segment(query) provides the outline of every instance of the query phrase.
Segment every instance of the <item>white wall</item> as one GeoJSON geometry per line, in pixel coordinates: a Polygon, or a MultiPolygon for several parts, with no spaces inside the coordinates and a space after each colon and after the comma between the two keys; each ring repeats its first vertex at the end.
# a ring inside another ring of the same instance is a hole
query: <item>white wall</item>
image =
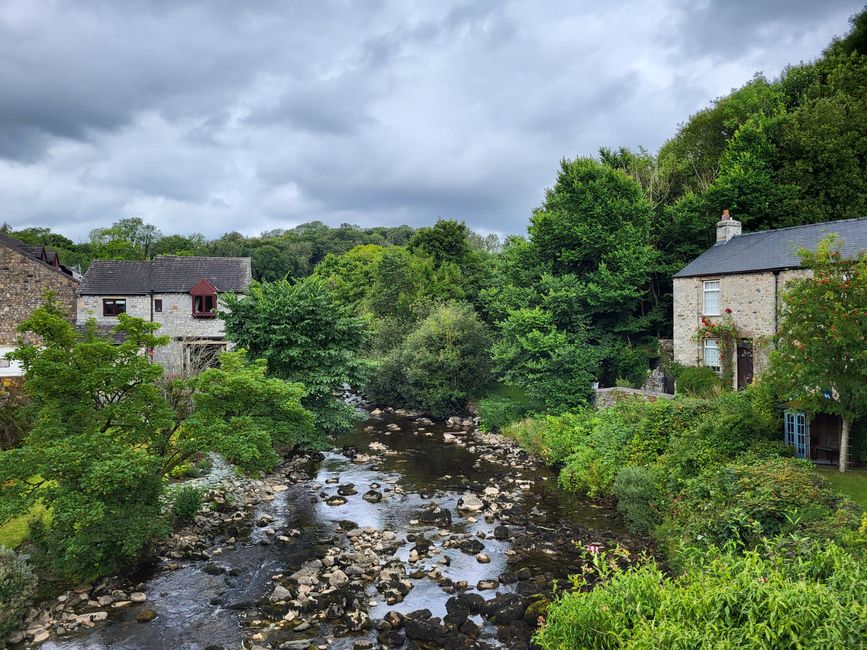
{"type": "MultiPolygon", "coordinates": [[[[7,377],[18,377],[23,376],[23,370],[19,361],[12,360],[9,367],[3,367],[0,364],[0,378],[7,377]]],[[[0,346],[0,359],[3,359],[6,353],[14,351],[15,348],[11,346],[0,346]]]]}

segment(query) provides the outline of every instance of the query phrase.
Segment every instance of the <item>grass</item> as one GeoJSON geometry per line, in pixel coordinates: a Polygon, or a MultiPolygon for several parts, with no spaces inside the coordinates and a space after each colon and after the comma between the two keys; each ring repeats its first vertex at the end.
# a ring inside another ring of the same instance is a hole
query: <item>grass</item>
{"type": "Polygon", "coordinates": [[[833,488],[851,499],[859,505],[863,510],[867,511],[867,469],[861,468],[853,468],[844,473],[840,473],[836,468],[826,467],[821,467],[816,469],[827,479],[833,488]]]}
{"type": "Polygon", "coordinates": [[[45,518],[46,514],[46,510],[41,503],[37,503],[27,514],[16,517],[8,521],[0,526],[0,545],[11,548],[15,548],[21,544],[27,537],[29,532],[29,525],[32,520],[39,518],[45,518]]]}

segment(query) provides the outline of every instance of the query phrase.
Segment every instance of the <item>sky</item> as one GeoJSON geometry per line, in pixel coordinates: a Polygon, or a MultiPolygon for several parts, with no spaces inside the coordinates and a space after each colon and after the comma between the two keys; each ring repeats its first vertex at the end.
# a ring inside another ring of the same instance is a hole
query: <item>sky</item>
{"type": "Polygon", "coordinates": [[[211,238],[234,229],[248,235],[316,220],[331,224],[430,226],[438,217],[462,220],[478,232],[521,233],[555,177],[560,159],[595,155],[601,146],[658,149],[689,116],[760,72],[773,78],[788,64],[814,59],[834,36],[843,34],[864,0],[650,0],[601,2],[597,0],[357,0],[274,0],[181,2],[177,0],[4,0],[0,5],[0,220],[18,228],[44,225],[81,242],[92,229],[126,217],[141,217],[167,234],[200,232],[211,238]]]}

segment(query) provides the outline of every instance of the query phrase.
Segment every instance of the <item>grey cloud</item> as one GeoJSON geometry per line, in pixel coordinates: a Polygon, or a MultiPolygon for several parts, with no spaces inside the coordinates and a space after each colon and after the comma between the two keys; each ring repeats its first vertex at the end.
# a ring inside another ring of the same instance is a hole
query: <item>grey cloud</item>
{"type": "Polygon", "coordinates": [[[846,31],[846,17],[860,8],[855,0],[688,3],[684,0],[633,0],[623,3],[565,0],[543,3],[514,0],[444,0],[438,3],[385,0],[351,3],[340,0],[309,2],[209,0],[120,3],[108,0],[6,1],[0,5],[0,215],[16,227],[46,224],[74,237],[124,216],[141,216],[168,232],[202,231],[211,237],[232,229],[250,233],[315,219],[335,224],[343,222],[425,225],[439,216],[465,219],[472,228],[519,233],[555,178],[559,158],[595,154],[601,145],[657,148],[687,116],[761,69],[773,75],[786,63],[815,57],[832,36],[846,31]]]}

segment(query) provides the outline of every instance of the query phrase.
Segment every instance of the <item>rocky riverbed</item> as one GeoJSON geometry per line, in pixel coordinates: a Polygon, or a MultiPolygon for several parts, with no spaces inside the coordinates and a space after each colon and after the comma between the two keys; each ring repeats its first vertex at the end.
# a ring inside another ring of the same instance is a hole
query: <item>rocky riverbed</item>
{"type": "Polygon", "coordinates": [[[9,639],[20,647],[39,644],[45,649],[154,648],[215,649],[220,648],[526,648],[556,581],[581,572],[584,545],[607,547],[626,540],[617,518],[610,510],[559,491],[553,474],[537,464],[507,438],[479,431],[475,420],[455,417],[440,423],[402,411],[373,410],[368,421],[337,441],[333,451],[292,458],[263,480],[246,480],[226,473],[206,491],[203,511],[192,526],[173,535],[152,563],[125,577],[77,587],[29,614],[27,627],[9,639]]]}

